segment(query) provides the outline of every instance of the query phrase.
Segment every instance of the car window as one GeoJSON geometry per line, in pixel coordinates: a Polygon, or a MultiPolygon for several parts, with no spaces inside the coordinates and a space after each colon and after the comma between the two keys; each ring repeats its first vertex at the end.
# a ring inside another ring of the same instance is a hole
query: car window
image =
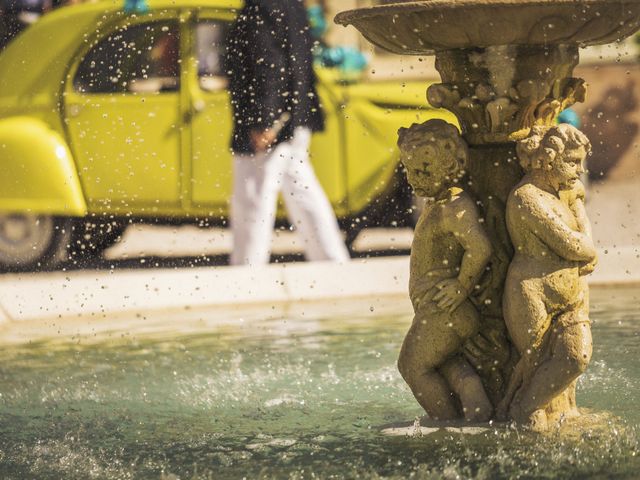
{"type": "Polygon", "coordinates": [[[77,91],[85,93],[122,93],[129,92],[158,93],[179,90],[180,67],[179,52],[179,31],[177,21],[162,21],[121,27],[95,45],[82,60],[74,78],[74,87],[77,91]]]}
{"type": "Polygon", "coordinates": [[[229,22],[219,21],[199,21],[196,30],[196,44],[198,63],[198,70],[199,82],[202,89],[209,91],[216,91],[226,89],[228,81],[225,71],[225,58],[226,40],[229,29],[229,22]]]}

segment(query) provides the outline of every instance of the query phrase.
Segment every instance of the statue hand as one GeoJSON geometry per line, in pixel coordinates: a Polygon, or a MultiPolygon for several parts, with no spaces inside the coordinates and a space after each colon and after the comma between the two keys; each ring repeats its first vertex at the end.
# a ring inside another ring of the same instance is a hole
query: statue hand
{"type": "Polygon", "coordinates": [[[584,203],[585,201],[585,188],[582,182],[577,181],[571,191],[567,192],[568,198],[568,202],[570,209],[574,215],[576,220],[578,231],[584,233],[588,233],[590,236],[590,230],[589,221],[586,212],[584,203]]]}
{"type": "Polygon", "coordinates": [[[561,190],[560,194],[561,198],[564,198],[567,203],[574,213],[578,203],[583,206],[585,201],[586,194],[586,190],[584,184],[580,180],[576,180],[570,188],[565,190],[561,190]]]}
{"type": "Polygon", "coordinates": [[[434,296],[433,299],[437,304],[438,308],[452,313],[468,296],[468,292],[465,288],[459,281],[457,278],[451,278],[442,281],[436,284],[438,291],[434,296]]]}
{"type": "Polygon", "coordinates": [[[573,188],[573,192],[575,196],[575,200],[576,199],[584,201],[586,196],[586,190],[584,185],[582,181],[578,180],[574,183],[573,188]]]}
{"type": "Polygon", "coordinates": [[[592,260],[592,261],[584,263],[581,264],[578,269],[579,275],[582,276],[588,275],[592,273],[595,269],[596,266],[598,262],[597,257],[592,260]]]}

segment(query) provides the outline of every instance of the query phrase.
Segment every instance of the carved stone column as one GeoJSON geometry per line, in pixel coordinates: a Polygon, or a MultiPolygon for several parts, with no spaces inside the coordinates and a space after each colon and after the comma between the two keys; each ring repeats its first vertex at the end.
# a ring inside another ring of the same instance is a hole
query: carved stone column
{"type": "MultiPolygon", "coordinates": [[[[463,135],[470,147],[469,180],[471,189],[478,199],[485,217],[485,227],[493,243],[494,257],[492,264],[491,281],[478,308],[486,321],[482,336],[504,339],[502,350],[494,344],[494,352],[487,352],[491,361],[478,367],[493,400],[500,399],[513,367],[513,362],[505,361],[511,351],[502,319],[501,307],[504,281],[513,252],[505,221],[505,206],[508,194],[522,176],[515,151],[515,141],[526,137],[534,125],[553,125],[558,114],[576,102],[583,102],[585,94],[585,81],[572,77],[573,69],[579,63],[577,46],[554,45],[550,46],[501,46],[440,51],[436,53],[436,66],[444,83],[431,85],[426,96],[433,107],[445,108],[455,114],[459,121],[463,135]]],[[[550,405],[548,415],[553,419],[575,413],[575,384],[568,391],[550,405]]]]}
{"type": "Polygon", "coordinates": [[[500,46],[472,49],[461,49],[436,52],[436,66],[444,83],[431,86],[428,92],[428,101],[435,107],[443,107],[453,112],[459,120],[465,139],[472,145],[479,145],[512,142],[526,136],[533,125],[552,125],[559,113],[577,101],[583,101],[585,92],[584,82],[571,76],[574,68],[578,62],[578,46],[554,45],[550,46],[500,46]]]}

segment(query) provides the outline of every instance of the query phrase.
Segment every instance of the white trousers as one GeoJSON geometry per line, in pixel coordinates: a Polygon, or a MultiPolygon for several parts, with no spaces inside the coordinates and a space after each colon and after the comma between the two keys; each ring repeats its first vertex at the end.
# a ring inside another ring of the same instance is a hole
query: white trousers
{"type": "Polygon", "coordinates": [[[282,192],[289,219],[292,223],[304,248],[307,260],[345,262],[350,258],[339,230],[334,212],[312,168],[308,153],[312,132],[307,128],[296,128],[292,139],[277,145],[273,150],[253,155],[234,155],[234,177],[230,216],[233,239],[233,248],[230,259],[231,265],[260,265],[269,263],[271,241],[276,213],[278,192],[282,192]]]}

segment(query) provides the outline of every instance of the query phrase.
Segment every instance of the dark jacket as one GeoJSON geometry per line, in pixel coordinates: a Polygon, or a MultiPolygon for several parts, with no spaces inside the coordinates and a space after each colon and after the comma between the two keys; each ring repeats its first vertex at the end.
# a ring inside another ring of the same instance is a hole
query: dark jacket
{"type": "Polygon", "coordinates": [[[232,139],[232,149],[238,153],[249,153],[253,151],[249,135],[250,130],[271,128],[284,112],[289,112],[290,118],[278,138],[278,142],[291,138],[295,127],[304,126],[318,132],[324,128],[324,120],[315,86],[316,81],[311,50],[313,46],[303,0],[247,0],[230,33],[227,47],[226,66],[230,79],[230,88],[234,118],[234,131],[232,139]]]}

